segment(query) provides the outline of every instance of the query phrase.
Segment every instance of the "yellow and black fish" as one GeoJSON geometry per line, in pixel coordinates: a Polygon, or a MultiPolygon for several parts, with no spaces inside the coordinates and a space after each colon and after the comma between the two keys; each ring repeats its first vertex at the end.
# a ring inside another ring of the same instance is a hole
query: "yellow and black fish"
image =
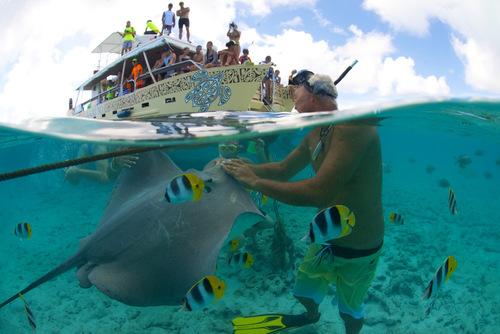
{"type": "Polygon", "coordinates": [[[234,254],[229,257],[228,264],[231,265],[240,266],[245,268],[249,268],[254,264],[254,260],[253,256],[249,253],[248,252],[244,252],[244,253],[239,252],[234,254]]]}
{"type": "Polygon", "coordinates": [[[457,208],[457,204],[455,195],[451,187],[449,189],[449,194],[448,201],[449,209],[452,215],[456,215],[458,213],[457,208]]]}
{"type": "Polygon", "coordinates": [[[389,219],[391,223],[401,225],[405,224],[404,223],[404,218],[400,214],[393,212],[392,211],[389,215],[389,219]]]}
{"type": "Polygon", "coordinates": [[[189,311],[197,310],[202,309],[206,307],[210,304],[215,302],[221,299],[224,294],[226,286],[225,287],[225,282],[219,279],[215,276],[210,275],[204,277],[190,288],[183,300],[183,304],[185,308],[189,311]]]}
{"type": "Polygon", "coordinates": [[[422,299],[428,299],[435,294],[437,290],[443,283],[448,281],[451,276],[456,269],[458,264],[456,259],[452,256],[448,256],[445,261],[443,265],[439,267],[436,273],[433,278],[429,283],[423,294],[422,299]]]}
{"type": "Polygon", "coordinates": [[[242,244],[239,238],[235,238],[229,241],[229,249],[231,253],[235,253],[236,252],[241,248],[242,244]]]}
{"type": "Polygon", "coordinates": [[[32,229],[30,224],[28,223],[18,223],[14,229],[14,233],[17,237],[25,239],[30,239],[32,235],[32,229]]]}
{"type": "Polygon", "coordinates": [[[346,236],[350,234],[355,224],[355,215],[349,208],[343,205],[336,205],[331,207],[330,207],[323,210],[318,213],[310,224],[309,233],[309,238],[311,242],[320,244],[325,243],[328,241],[346,236]]]}
{"type": "Polygon", "coordinates": [[[25,314],[26,314],[29,324],[33,331],[36,331],[37,326],[36,325],[35,319],[33,313],[30,308],[28,302],[27,302],[22,294],[19,294],[19,298],[23,301],[24,305],[25,314]]]}
{"type": "Polygon", "coordinates": [[[186,173],[177,176],[170,180],[166,188],[165,194],[165,198],[167,202],[176,204],[185,202],[190,201],[199,201],[201,198],[203,192],[210,192],[210,188],[206,187],[205,183],[201,178],[196,175],[192,173],[186,173]]]}

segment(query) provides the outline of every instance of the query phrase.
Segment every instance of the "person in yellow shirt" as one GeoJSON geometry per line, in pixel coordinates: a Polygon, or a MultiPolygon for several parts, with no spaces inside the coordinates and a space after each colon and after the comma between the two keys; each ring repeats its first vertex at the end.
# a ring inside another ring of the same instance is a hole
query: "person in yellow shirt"
{"type": "Polygon", "coordinates": [[[153,20],[147,20],[146,27],[144,34],[147,35],[158,35],[160,32],[156,25],[151,21],[153,20]]]}
{"type": "Polygon", "coordinates": [[[121,54],[122,55],[127,52],[131,51],[133,43],[135,39],[136,33],[135,29],[131,26],[131,22],[127,20],[126,27],[123,33],[118,32],[123,38],[123,43],[122,47],[121,54]]]}

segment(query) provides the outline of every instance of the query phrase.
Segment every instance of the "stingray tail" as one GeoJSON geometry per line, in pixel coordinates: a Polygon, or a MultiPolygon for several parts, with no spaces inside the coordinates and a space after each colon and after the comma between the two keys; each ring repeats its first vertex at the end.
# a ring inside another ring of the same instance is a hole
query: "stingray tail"
{"type": "Polygon", "coordinates": [[[42,284],[54,278],[79,265],[83,262],[83,257],[80,253],[72,257],[65,262],[60,265],[46,274],[30,284],[28,286],[0,304],[0,309],[10,303],[16,299],[21,295],[25,295],[28,292],[42,284]]]}

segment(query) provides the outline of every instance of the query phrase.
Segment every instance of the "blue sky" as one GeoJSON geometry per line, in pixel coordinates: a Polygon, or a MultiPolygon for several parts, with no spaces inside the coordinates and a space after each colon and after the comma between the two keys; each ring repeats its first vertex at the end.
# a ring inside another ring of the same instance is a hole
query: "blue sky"
{"type": "MultiPolygon", "coordinates": [[[[341,107],[391,100],[402,100],[417,97],[451,97],[472,96],[499,97],[500,91],[500,40],[497,36],[500,26],[497,16],[500,11],[500,0],[351,0],[255,0],[250,2],[241,0],[220,0],[209,2],[202,0],[184,1],[191,8],[192,38],[195,43],[205,45],[207,40],[213,40],[216,46],[222,47],[226,39],[227,24],[234,19],[242,31],[242,46],[250,48],[250,54],[254,61],[259,61],[269,54],[278,65],[285,80],[292,69],[308,68],[335,77],[356,58],[361,62],[339,86],[341,107]]],[[[4,9],[0,14],[5,39],[0,54],[3,60],[0,66],[0,122],[18,122],[25,117],[65,116],[68,97],[75,95],[73,90],[93,72],[98,59],[89,52],[111,32],[123,29],[125,21],[129,20],[141,32],[146,19],[153,19],[159,26],[162,11],[166,9],[167,2],[159,0],[148,0],[148,6],[137,7],[134,0],[74,0],[69,2],[62,0],[0,0],[4,9]]]]}

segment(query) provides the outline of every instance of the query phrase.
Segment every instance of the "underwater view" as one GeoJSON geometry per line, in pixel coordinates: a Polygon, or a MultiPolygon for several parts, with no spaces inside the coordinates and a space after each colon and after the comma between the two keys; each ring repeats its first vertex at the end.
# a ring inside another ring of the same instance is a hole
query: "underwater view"
{"type": "MultiPolygon", "coordinates": [[[[286,204],[236,181],[225,163],[237,157],[255,163],[278,162],[287,157],[311,131],[333,123],[333,129],[345,123],[375,125],[380,139],[384,235],[379,260],[365,299],[363,333],[497,333],[500,322],[500,135],[500,102],[453,100],[438,102],[405,103],[332,113],[290,114],[211,112],[208,116],[186,115],[148,122],[103,122],[72,118],[35,120],[19,128],[0,126],[0,303],[14,298],[0,309],[0,333],[69,333],[231,333],[263,333],[272,333],[238,325],[237,317],[265,314],[301,314],[306,310],[293,295],[299,268],[311,244],[324,244],[320,219],[331,225],[331,209],[340,216],[343,224],[339,239],[357,229],[352,215],[363,216],[339,203],[320,212],[317,207],[286,204]],[[79,165],[49,165],[110,152],[127,152],[79,165]],[[18,293],[56,268],[30,292],[18,293]],[[31,175],[22,171],[42,165],[46,167],[31,175]],[[106,175],[96,173],[104,167],[106,175]]],[[[325,286],[319,321],[288,331],[299,334],[345,332],[339,312],[339,297],[345,299],[334,283],[325,286]]],[[[305,180],[315,175],[310,163],[291,180],[305,180]]],[[[320,263],[329,257],[327,248],[321,250],[320,263]]]]}

